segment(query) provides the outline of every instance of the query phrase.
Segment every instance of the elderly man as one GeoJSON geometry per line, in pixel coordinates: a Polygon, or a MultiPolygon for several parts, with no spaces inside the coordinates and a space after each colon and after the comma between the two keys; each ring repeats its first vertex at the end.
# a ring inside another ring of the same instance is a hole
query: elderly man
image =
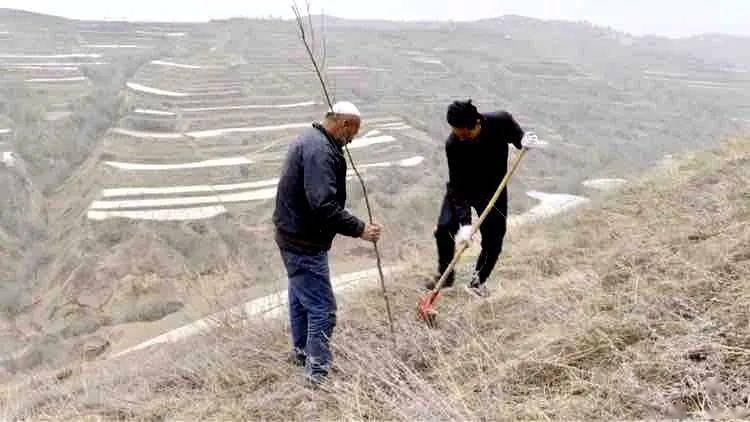
{"type": "Polygon", "coordinates": [[[273,220],[276,230],[276,239],[289,279],[288,297],[294,358],[296,363],[306,367],[307,380],[318,386],[329,375],[332,359],[329,343],[336,321],[336,302],[330,279],[328,256],[334,237],[338,234],[361,239],[368,242],[378,242],[381,231],[381,226],[366,224],[345,209],[347,166],[342,148],[354,139],[360,128],[361,116],[356,106],[349,102],[338,102],[327,114],[322,124],[315,123],[298,138],[290,147],[279,183],[273,220]]]}

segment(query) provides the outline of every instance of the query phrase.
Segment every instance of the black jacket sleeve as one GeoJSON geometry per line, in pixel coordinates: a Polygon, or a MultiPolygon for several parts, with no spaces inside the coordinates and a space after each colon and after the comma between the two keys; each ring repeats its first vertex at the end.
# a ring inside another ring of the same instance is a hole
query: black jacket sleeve
{"type": "Polygon", "coordinates": [[[465,176],[466,172],[462,171],[462,167],[468,164],[463,162],[450,147],[450,141],[446,145],[446,153],[449,171],[449,178],[447,186],[447,198],[449,203],[453,209],[457,219],[460,225],[470,225],[472,220],[471,208],[464,194],[469,189],[466,185],[467,181],[465,176]]]}
{"type": "Polygon", "coordinates": [[[524,131],[510,113],[504,112],[502,114],[504,125],[503,131],[506,137],[507,142],[515,146],[515,148],[519,150],[523,148],[522,144],[522,140],[524,136],[524,131]]]}
{"type": "Polygon", "coordinates": [[[334,158],[323,147],[309,146],[303,149],[302,157],[304,172],[304,190],[314,218],[328,229],[342,235],[353,237],[360,237],[364,231],[365,223],[344,209],[337,200],[337,183],[334,158]]]}

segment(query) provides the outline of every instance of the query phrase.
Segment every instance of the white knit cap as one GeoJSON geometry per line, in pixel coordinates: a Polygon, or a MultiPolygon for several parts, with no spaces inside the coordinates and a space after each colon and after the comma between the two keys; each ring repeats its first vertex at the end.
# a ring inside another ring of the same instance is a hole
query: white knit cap
{"type": "Polygon", "coordinates": [[[361,117],[361,114],[359,110],[353,103],[346,101],[343,101],[335,103],[330,111],[335,114],[350,115],[358,117],[361,117]]]}

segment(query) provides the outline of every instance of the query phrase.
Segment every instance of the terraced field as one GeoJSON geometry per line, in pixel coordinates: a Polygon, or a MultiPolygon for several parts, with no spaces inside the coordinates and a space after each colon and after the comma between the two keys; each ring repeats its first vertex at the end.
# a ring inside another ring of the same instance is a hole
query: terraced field
{"type": "MultiPolygon", "coordinates": [[[[58,365],[77,357],[103,358],[219,310],[285,289],[270,222],[278,173],[290,140],[326,112],[318,86],[291,22],[232,20],[199,24],[79,22],[0,9],[0,198],[0,246],[2,367],[10,374],[40,365],[58,365]]],[[[444,108],[451,99],[473,97],[482,109],[508,108],[526,127],[554,145],[549,151],[532,154],[511,187],[514,224],[530,224],[552,212],[571,209],[590,197],[626,183],[631,174],[677,152],[750,128],[750,64],[716,53],[701,59],[682,52],[667,40],[640,39],[589,26],[510,18],[469,24],[401,24],[331,20],[326,22],[326,74],[335,97],[356,102],[364,112],[364,127],[350,148],[371,190],[376,218],[387,226],[383,249],[388,266],[432,246],[431,232],[444,189],[444,108]]],[[[372,269],[372,249],[355,240],[339,239],[334,248],[334,273],[343,275],[372,269]]],[[[365,216],[360,186],[353,178],[349,186],[351,208],[365,216]]]]}

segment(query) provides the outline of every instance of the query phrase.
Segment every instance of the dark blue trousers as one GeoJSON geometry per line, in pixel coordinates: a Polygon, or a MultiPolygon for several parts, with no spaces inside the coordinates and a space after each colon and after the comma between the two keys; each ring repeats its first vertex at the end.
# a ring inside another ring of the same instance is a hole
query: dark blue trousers
{"type": "Polygon", "coordinates": [[[327,252],[310,255],[303,254],[288,250],[282,248],[281,255],[287,271],[289,282],[288,293],[289,311],[292,340],[295,351],[298,355],[304,354],[306,358],[306,370],[308,376],[314,376],[327,375],[331,368],[332,356],[329,343],[336,323],[336,302],[331,283],[327,252]]]}

